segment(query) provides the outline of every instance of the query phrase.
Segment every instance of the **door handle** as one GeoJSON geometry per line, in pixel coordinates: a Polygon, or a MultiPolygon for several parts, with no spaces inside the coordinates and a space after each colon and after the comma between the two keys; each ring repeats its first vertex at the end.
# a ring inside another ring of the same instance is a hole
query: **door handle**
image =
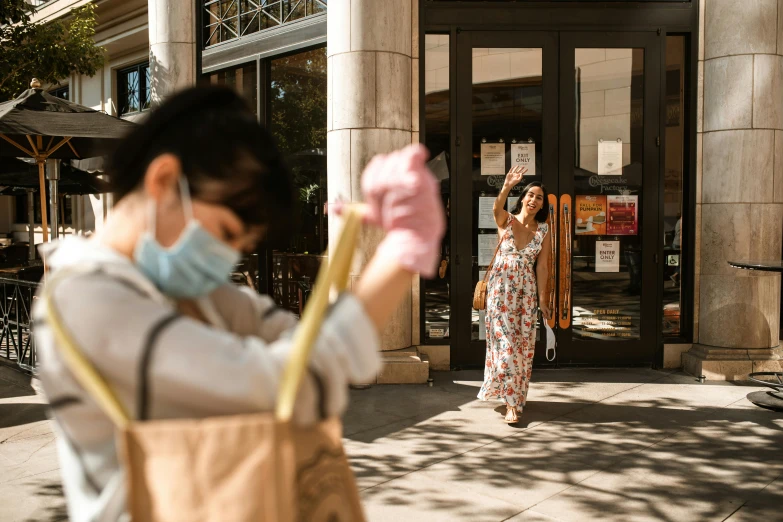
{"type": "Polygon", "coordinates": [[[572,250],[571,229],[572,213],[573,209],[570,195],[561,195],[561,215],[560,222],[561,226],[560,271],[560,289],[558,312],[558,322],[561,329],[566,329],[570,327],[571,321],[571,308],[572,276],[571,272],[572,266],[572,250]]]}
{"type": "Polygon", "coordinates": [[[558,233],[557,224],[557,196],[553,194],[549,194],[548,198],[549,202],[549,218],[550,240],[549,293],[549,303],[552,308],[552,316],[547,320],[547,324],[552,328],[556,326],[558,305],[556,297],[557,293],[557,257],[556,259],[558,233]]]}

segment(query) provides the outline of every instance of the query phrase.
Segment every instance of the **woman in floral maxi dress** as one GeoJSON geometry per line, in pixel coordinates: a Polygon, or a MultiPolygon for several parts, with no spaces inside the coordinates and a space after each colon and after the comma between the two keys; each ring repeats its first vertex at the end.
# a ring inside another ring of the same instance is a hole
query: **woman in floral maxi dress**
{"type": "Polygon", "coordinates": [[[526,186],[511,213],[505,211],[506,200],[511,189],[520,182],[525,171],[524,167],[513,167],[508,173],[502,190],[494,204],[495,221],[498,225],[501,244],[489,275],[487,289],[486,326],[487,351],[483,384],[477,398],[483,400],[502,400],[507,406],[505,422],[515,423],[525,404],[531,375],[536,336],[538,308],[547,320],[551,315],[548,290],[550,246],[547,220],[547,193],[542,183],[534,182],[526,186]]]}

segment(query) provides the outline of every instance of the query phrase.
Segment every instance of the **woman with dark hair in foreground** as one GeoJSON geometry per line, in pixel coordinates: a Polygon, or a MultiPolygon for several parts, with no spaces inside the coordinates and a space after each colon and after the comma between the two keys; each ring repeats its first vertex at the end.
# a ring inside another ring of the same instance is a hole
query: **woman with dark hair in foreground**
{"type": "MultiPolygon", "coordinates": [[[[110,163],[116,203],[105,226],[91,238],[72,237],[46,247],[45,256],[49,270],[63,275],[52,297],[81,350],[136,420],[194,418],[274,410],[283,366],[287,362],[296,319],[276,306],[270,298],[229,284],[229,275],[243,252],[252,252],[261,238],[279,228],[286,232],[292,190],[290,176],[271,137],[236,93],[225,88],[205,87],[188,89],[167,101],[121,142],[110,163]]],[[[378,334],[408,291],[412,273],[434,276],[445,223],[437,183],[425,166],[427,152],[419,145],[374,160],[363,173],[362,186],[367,211],[366,220],[385,229],[387,235],[350,293],[343,294],[332,308],[315,343],[307,376],[298,394],[294,422],[306,424],[317,421],[320,413],[340,415],[348,404],[348,384],[372,380],[380,366],[378,334]]],[[[64,363],[46,319],[45,304],[35,307],[37,344],[42,363],[40,377],[54,414],[58,449],[70,520],[97,522],[127,520],[125,478],[116,454],[114,424],[79,384],[64,363]]]]}

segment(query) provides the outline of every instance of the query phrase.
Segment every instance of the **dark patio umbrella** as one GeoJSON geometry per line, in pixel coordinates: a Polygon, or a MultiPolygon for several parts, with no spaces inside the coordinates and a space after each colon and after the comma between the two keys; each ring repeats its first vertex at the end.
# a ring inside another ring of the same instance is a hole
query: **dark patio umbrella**
{"type": "MultiPolygon", "coordinates": [[[[29,229],[29,260],[35,259],[34,236],[34,209],[33,192],[40,189],[36,172],[36,165],[16,158],[0,158],[0,196],[27,196],[29,229]]],[[[110,192],[110,185],[93,174],[80,170],[70,165],[63,165],[60,179],[58,183],[58,192],[62,194],[80,195],[110,192]]]]}
{"type": "MultiPolygon", "coordinates": [[[[6,187],[0,191],[0,195],[14,195],[27,193],[25,189],[40,189],[36,173],[37,168],[35,164],[13,158],[0,158],[0,187],[6,187]],[[21,190],[12,190],[17,188],[21,190]]],[[[72,195],[80,195],[106,193],[111,191],[110,184],[94,175],[76,168],[68,164],[62,164],[58,186],[58,193],[72,195]]]]}
{"type": "MultiPolygon", "coordinates": [[[[48,241],[48,234],[45,198],[45,162],[49,159],[79,159],[101,155],[114,139],[122,138],[135,124],[53,96],[41,90],[39,80],[33,79],[30,88],[14,100],[0,104],[0,156],[21,157],[20,152],[36,161],[38,168],[38,178],[41,197],[44,241],[48,241]]],[[[51,196],[56,202],[56,181],[51,196]]]]}

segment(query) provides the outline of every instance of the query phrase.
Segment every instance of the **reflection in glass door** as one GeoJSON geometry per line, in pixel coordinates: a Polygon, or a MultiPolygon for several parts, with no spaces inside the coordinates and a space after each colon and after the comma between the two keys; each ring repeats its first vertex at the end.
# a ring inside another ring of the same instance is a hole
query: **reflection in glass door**
{"type": "Polygon", "coordinates": [[[456,218],[457,236],[460,240],[457,252],[459,278],[457,336],[457,347],[452,352],[452,361],[458,365],[482,363],[485,346],[485,312],[471,309],[472,288],[485,274],[499,240],[498,231],[492,213],[493,204],[503,185],[506,173],[512,165],[520,164],[529,168],[526,177],[511,193],[506,206],[510,211],[524,186],[533,181],[557,183],[557,111],[556,98],[557,76],[556,36],[551,33],[474,32],[460,34],[458,42],[458,56],[468,56],[469,60],[458,60],[458,82],[465,89],[458,89],[458,109],[463,117],[457,119],[460,140],[456,208],[452,208],[452,216],[456,218]]]}
{"type": "Polygon", "coordinates": [[[641,232],[638,225],[643,216],[638,202],[643,194],[643,149],[644,49],[575,49],[576,133],[574,172],[574,236],[572,256],[572,337],[579,340],[594,339],[609,341],[640,339],[641,264],[641,232]]]}
{"type": "MultiPolygon", "coordinates": [[[[451,214],[457,240],[452,250],[455,256],[454,339],[451,362],[456,366],[482,364],[486,348],[484,314],[471,309],[473,288],[486,271],[499,238],[492,216],[492,204],[502,187],[506,171],[522,158],[531,171],[525,181],[543,181],[551,195],[550,229],[553,241],[553,294],[557,348],[556,364],[651,364],[659,334],[657,281],[660,72],[659,38],[653,33],[460,32],[457,42],[456,135],[457,164],[451,214]]],[[[547,362],[541,342],[536,349],[536,366],[547,362]]]]}
{"type": "Polygon", "coordinates": [[[621,364],[651,362],[657,340],[656,284],[658,143],[658,55],[656,38],[645,34],[616,33],[612,34],[566,33],[561,38],[561,154],[560,158],[561,232],[569,240],[561,242],[558,306],[558,347],[560,363],[621,364]]]}
{"type": "MultiPolygon", "coordinates": [[[[523,182],[516,186],[507,200],[506,208],[511,211],[522,188],[529,182],[542,179],[542,131],[543,107],[542,48],[472,48],[473,65],[472,146],[473,224],[473,259],[474,285],[484,276],[498,241],[497,227],[492,216],[492,206],[503,185],[506,172],[510,166],[524,160],[528,170],[523,182]],[[496,156],[495,165],[488,165],[488,155],[496,156]]],[[[471,341],[485,341],[484,311],[473,310],[471,324],[471,341]]]]}

